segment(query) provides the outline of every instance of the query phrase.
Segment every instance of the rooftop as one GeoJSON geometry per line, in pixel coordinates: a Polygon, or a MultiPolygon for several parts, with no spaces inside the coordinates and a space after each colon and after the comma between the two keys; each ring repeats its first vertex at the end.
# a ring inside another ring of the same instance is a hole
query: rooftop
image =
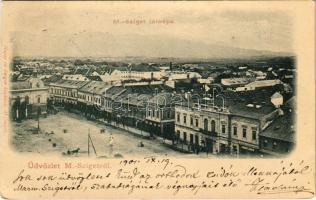
{"type": "Polygon", "coordinates": [[[89,82],[90,81],[83,81],[67,80],[61,79],[56,82],[48,84],[51,86],[56,86],[69,88],[78,89],[80,88],[89,82]]]}
{"type": "Polygon", "coordinates": [[[79,89],[79,91],[88,93],[92,93],[102,95],[104,95],[106,90],[111,87],[111,85],[105,82],[99,81],[91,81],[89,82],[79,89]]]}
{"type": "Polygon", "coordinates": [[[260,133],[260,136],[271,138],[288,142],[293,142],[294,138],[294,121],[294,117],[293,113],[289,112],[284,115],[279,117],[272,122],[265,130],[260,133]]]}
{"type": "Polygon", "coordinates": [[[31,84],[27,81],[19,81],[17,82],[12,82],[11,85],[11,90],[18,90],[27,89],[31,89],[31,84]]]}

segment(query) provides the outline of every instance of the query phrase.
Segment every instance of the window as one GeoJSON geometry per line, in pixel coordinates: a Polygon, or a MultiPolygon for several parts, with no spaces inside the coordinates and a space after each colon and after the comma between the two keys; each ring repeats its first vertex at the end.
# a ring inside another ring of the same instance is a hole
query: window
{"type": "Polygon", "coordinates": [[[177,130],[177,134],[176,137],[179,138],[180,138],[180,132],[181,131],[177,130]]]}
{"type": "Polygon", "coordinates": [[[276,149],[277,145],[277,142],[274,142],[272,148],[275,149],[276,149]]]}
{"type": "Polygon", "coordinates": [[[222,133],[225,134],[226,132],[226,126],[224,125],[222,125],[222,133]]]}
{"type": "Polygon", "coordinates": [[[266,147],[268,146],[268,141],[266,140],[264,140],[263,146],[266,147]]]}
{"type": "Polygon", "coordinates": [[[252,130],[252,139],[255,140],[257,139],[257,131],[256,130],[252,130]]]}
{"type": "Polygon", "coordinates": [[[194,138],[192,133],[191,135],[190,133],[190,144],[193,144],[194,143],[194,139],[192,138],[194,138]]]}
{"type": "Polygon", "coordinates": [[[195,120],[196,127],[200,126],[199,125],[198,119],[195,120]]]}
{"type": "Polygon", "coordinates": [[[171,117],[171,111],[167,111],[167,118],[170,119],[171,117]]]}
{"type": "Polygon", "coordinates": [[[238,149],[237,151],[237,146],[235,145],[233,145],[233,152],[237,153],[238,149]]]}
{"type": "Polygon", "coordinates": [[[181,114],[177,113],[177,122],[180,122],[180,115],[181,114]]]}
{"type": "Polygon", "coordinates": [[[207,131],[208,131],[208,119],[204,119],[204,130],[207,131]]]}
{"type": "Polygon", "coordinates": [[[215,132],[215,128],[216,124],[215,125],[215,120],[212,120],[211,123],[211,131],[214,132],[215,132]]]}
{"type": "Polygon", "coordinates": [[[195,135],[195,144],[197,144],[198,146],[199,142],[199,136],[197,135],[195,135]]]}
{"type": "Polygon", "coordinates": [[[186,116],[184,114],[183,119],[183,123],[186,124],[186,116]]]}
{"type": "Polygon", "coordinates": [[[183,139],[186,144],[187,141],[187,133],[185,132],[183,132],[183,139]]]}
{"type": "Polygon", "coordinates": [[[246,138],[247,136],[247,128],[245,127],[244,126],[242,130],[243,136],[243,138],[246,138]]]}
{"type": "Polygon", "coordinates": [[[191,115],[190,120],[190,125],[193,126],[193,117],[191,115]]]}
{"type": "Polygon", "coordinates": [[[233,135],[236,136],[237,136],[237,127],[235,125],[233,128],[233,135]]]}
{"type": "Polygon", "coordinates": [[[41,98],[39,96],[37,99],[37,103],[41,103],[41,98]]]}

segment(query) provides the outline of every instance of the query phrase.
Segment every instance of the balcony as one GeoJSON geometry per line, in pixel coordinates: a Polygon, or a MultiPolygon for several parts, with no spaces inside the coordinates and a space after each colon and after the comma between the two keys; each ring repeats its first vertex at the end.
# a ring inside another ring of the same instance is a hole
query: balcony
{"type": "Polygon", "coordinates": [[[214,131],[213,131],[202,129],[200,127],[199,132],[200,132],[208,136],[215,137],[219,136],[218,135],[218,133],[214,131]]]}

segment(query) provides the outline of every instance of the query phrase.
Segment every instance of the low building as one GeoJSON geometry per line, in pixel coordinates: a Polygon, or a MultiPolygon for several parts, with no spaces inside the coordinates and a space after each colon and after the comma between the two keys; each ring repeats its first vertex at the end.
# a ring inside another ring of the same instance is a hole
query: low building
{"type": "Polygon", "coordinates": [[[276,79],[272,80],[260,80],[254,81],[241,87],[238,87],[234,90],[238,92],[243,91],[248,91],[255,90],[261,88],[268,87],[272,87],[276,85],[282,84],[282,82],[280,80],[276,79]]]}
{"type": "Polygon", "coordinates": [[[242,86],[247,84],[251,82],[253,79],[247,77],[243,77],[241,78],[227,78],[221,79],[221,84],[226,87],[235,86],[242,86]]]}
{"type": "Polygon", "coordinates": [[[292,113],[288,113],[282,116],[281,116],[271,123],[267,128],[267,129],[260,133],[260,151],[264,154],[280,156],[279,155],[287,154],[293,149],[294,145],[294,132],[295,134],[294,118],[292,113]]]}
{"type": "Polygon", "coordinates": [[[162,78],[163,72],[159,71],[137,71],[129,70],[123,71],[115,69],[111,74],[111,77],[107,77],[112,81],[119,80],[128,80],[132,79],[135,80],[150,79],[148,80],[156,79],[158,80],[162,78]]]}
{"type": "Polygon", "coordinates": [[[72,75],[65,75],[61,78],[65,80],[82,81],[89,81],[89,79],[85,76],[84,76],[81,74],[74,74],[72,75]]]}
{"type": "Polygon", "coordinates": [[[260,136],[260,150],[263,155],[267,155],[280,156],[287,154],[294,148],[295,140],[295,113],[296,115],[295,108],[295,97],[291,97],[285,104],[280,107],[282,110],[281,115],[275,120],[271,123],[269,125],[264,131],[260,133],[259,138],[260,136]]]}
{"type": "Polygon", "coordinates": [[[11,83],[10,95],[10,99],[11,115],[13,120],[19,120],[34,117],[40,114],[47,114],[48,87],[45,87],[43,81],[38,78],[30,78],[26,81],[14,82],[11,83]]]}

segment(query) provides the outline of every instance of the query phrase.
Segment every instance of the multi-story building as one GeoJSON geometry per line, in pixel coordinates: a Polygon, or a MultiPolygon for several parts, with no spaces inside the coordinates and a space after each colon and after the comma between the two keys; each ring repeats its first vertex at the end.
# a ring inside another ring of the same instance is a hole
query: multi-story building
{"type": "Polygon", "coordinates": [[[49,84],[49,90],[50,98],[53,100],[54,104],[57,104],[65,106],[67,108],[75,108],[77,107],[78,97],[78,90],[89,82],[87,81],[81,81],[67,80],[61,79],[56,82],[52,83],[49,84]]]}
{"type": "Polygon", "coordinates": [[[47,110],[48,88],[44,86],[44,83],[38,78],[29,78],[27,81],[11,82],[10,97],[11,115],[14,120],[19,120],[36,116],[38,114],[46,114],[47,110]]]}
{"type": "Polygon", "coordinates": [[[91,81],[89,82],[78,89],[78,108],[85,113],[85,115],[93,116],[98,118],[101,114],[104,111],[105,103],[103,96],[106,94],[106,90],[110,88],[111,86],[110,84],[105,82],[99,81],[91,81]]]}
{"type": "Polygon", "coordinates": [[[238,102],[238,99],[232,99],[228,96],[215,99],[211,99],[213,102],[202,104],[198,101],[189,100],[181,105],[176,105],[175,110],[175,133],[179,139],[179,142],[188,145],[188,150],[194,150],[198,148],[210,153],[215,153],[250,154],[259,152],[259,133],[268,126],[278,114],[278,109],[271,104],[250,104],[243,102],[238,102]]]}
{"type": "Polygon", "coordinates": [[[173,139],[174,131],[174,102],[175,98],[173,98],[175,94],[168,92],[164,92],[153,96],[150,98],[146,107],[146,123],[152,125],[153,129],[151,130],[154,134],[164,138],[173,139]]]}
{"type": "Polygon", "coordinates": [[[163,84],[155,84],[145,83],[142,85],[128,85],[113,86],[107,90],[105,95],[103,96],[104,100],[104,107],[105,113],[104,118],[110,121],[115,121],[124,125],[136,128],[140,130],[148,132],[155,135],[167,138],[173,137],[174,125],[174,108],[171,104],[171,100],[172,94],[170,93],[171,89],[163,84]]]}

